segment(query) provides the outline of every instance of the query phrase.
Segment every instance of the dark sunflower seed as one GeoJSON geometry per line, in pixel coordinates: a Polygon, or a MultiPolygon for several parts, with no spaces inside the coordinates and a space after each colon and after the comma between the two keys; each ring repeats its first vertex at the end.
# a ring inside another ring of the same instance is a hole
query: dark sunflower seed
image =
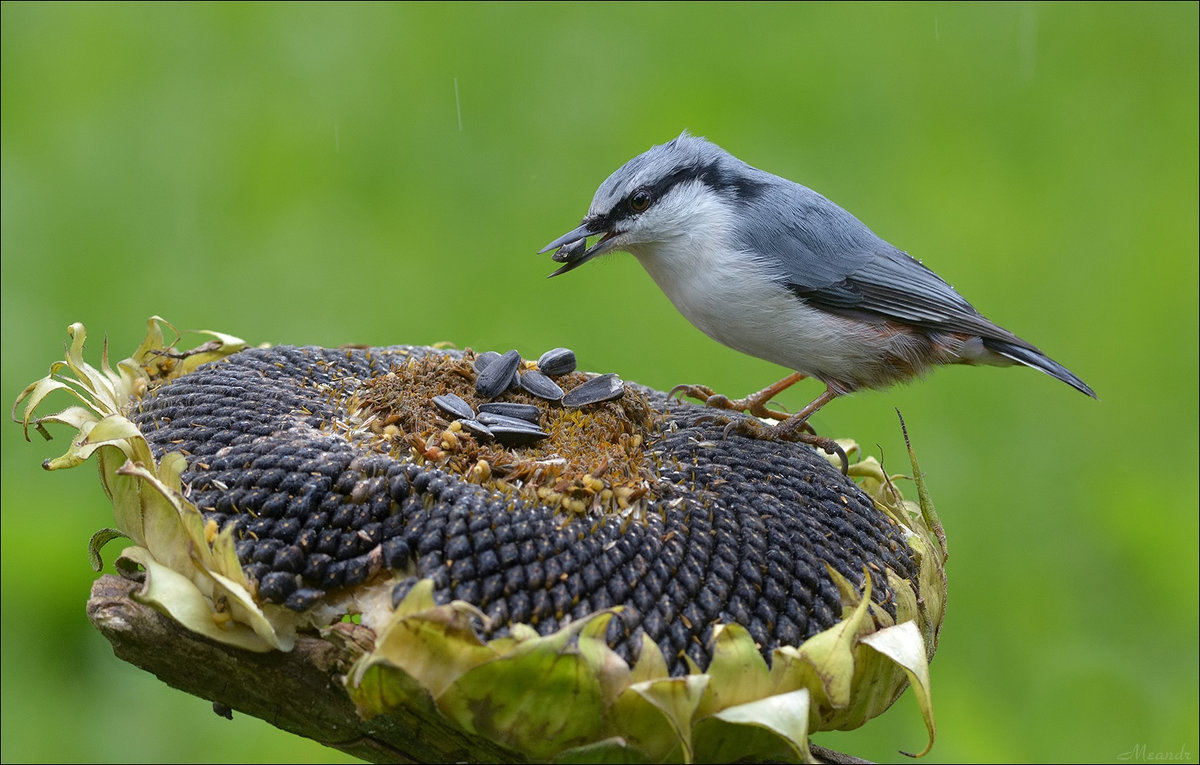
{"type": "Polygon", "coordinates": [[[492,431],[485,425],[474,419],[464,419],[459,421],[464,430],[477,438],[482,438],[491,439],[493,436],[492,431]]]}
{"type": "Polygon", "coordinates": [[[279,571],[272,571],[264,576],[259,584],[258,591],[260,598],[269,602],[278,603],[285,601],[297,588],[297,577],[291,573],[279,571]]]}
{"type": "Polygon", "coordinates": [[[480,413],[485,413],[517,418],[535,424],[539,423],[541,411],[536,405],[507,402],[489,402],[479,405],[480,413]]]}
{"type": "Polygon", "coordinates": [[[586,237],[576,241],[562,246],[551,255],[552,261],[563,263],[573,261],[583,254],[586,248],[586,237]]]}
{"type": "Polygon", "coordinates": [[[496,425],[489,426],[495,440],[506,445],[523,445],[535,443],[549,436],[543,431],[522,421],[516,420],[524,426],[496,425]]]}
{"type": "Polygon", "coordinates": [[[529,370],[519,376],[518,383],[521,388],[538,397],[550,401],[558,401],[563,398],[564,392],[556,383],[543,373],[537,370],[529,370]]]}
{"type": "Polygon", "coordinates": [[[474,419],[475,413],[467,402],[460,397],[451,393],[436,396],[432,399],[433,403],[445,412],[449,414],[456,419],[474,419]]]}
{"type": "Polygon", "coordinates": [[[510,350],[488,365],[480,372],[476,382],[476,391],[485,398],[494,398],[505,392],[516,382],[517,370],[521,361],[519,354],[516,350],[510,350]]]}
{"type": "Polygon", "coordinates": [[[526,445],[548,437],[548,434],[540,430],[538,426],[526,420],[497,414],[484,412],[479,415],[479,420],[486,425],[495,440],[506,445],[526,445]]]}
{"type": "Polygon", "coordinates": [[[306,610],[317,603],[325,594],[323,590],[312,588],[300,588],[291,594],[283,604],[288,608],[295,611],[302,611],[306,610]]]}
{"type": "Polygon", "coordinates": [[[574,352],[567,348],[556,348],[543,353],[537,363],[538,370],[548,376],[555,377],[567,374],[576,369],[576,358],[574,352]]]}
{"type": "Polygon", "coordinates": [[[275,572],[299,573],[303,568],[305,562],[303,553],[300,548],[294,545],[289,545],[279,549],[275,554],[272,562],[271,567],[275,572]]]}
{"type": "Polygon", "coordinates": [[[477,372],[481,372],[495,361],[500,358],[500,353],[493,351],[486,351],[475,358],[473,365],[477,372]]]}
{"type": "Polygon", "coordinates": [[[608,373],[591,379],[566,393],[562,401],[563,407],[575,408],[616,399],[624,395],[623,381],[614,373],[608,373]]]}
{"type": "Polygon", "coordinates": [[[526,419],[488,412],[482,412],[477,416],[477,421],[494,431],[497,426],[517,428],[522,427],[528,429],[537,429],[538,425],[526,419]]]}

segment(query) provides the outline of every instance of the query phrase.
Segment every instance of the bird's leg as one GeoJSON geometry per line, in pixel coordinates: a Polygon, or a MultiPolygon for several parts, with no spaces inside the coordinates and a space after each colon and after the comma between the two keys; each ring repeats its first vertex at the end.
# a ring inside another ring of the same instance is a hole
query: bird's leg
{"type": "Polygon", "coordinates": [[[835,454],[840,458],[843,474],[847,474],[849,465],[847,456],[842,448],[833,439],[817,436],[807,421],[815,412],[838,396],[837,392],[827,387],[826,391],[794,415],[774,427],[774,435],[781,440],[796,440],[820,448],[828,454],[835,454]]]}
{"type": "Polygon", "coordinates": [[[773,419],[779,421],[781,425],[793,417],[787,413],[779,412],[767,408],[772,398],[801,380],[807,376],[799,372],[793,373],[773,384],[757,392],[737,400],[730,400],[727,396],[715,393],[710,387],[699,385],[677,385],[669,392],[668,397],[672,398],[679,394],[703,400],[708,407],[748,412],[755,417],[773,419]]]}
{"type": "Polygon", "coordinates": [[[807,421],[815,412],[838,396],[839,394],[827,386],[827,390],[798,412],[779,423],[774,428],[776,438],[783,440],[794,431],[803,429],[807,425],[807,421]]]}
{"type": "Polygon", "coordinates": [[[753,438],[769,438],[804,443],[821,449],[829,454],[835,454],[841,459],[843,475],[848,472],[848,459],[843,449],[833,439],[817,436],[806,422],[814,413],[839,395],[828,387],[826,391],[800,411],[771,427],[751,419],[739,419],[729,423],[724,430],[725,438],[735,431],[753,438]]]}

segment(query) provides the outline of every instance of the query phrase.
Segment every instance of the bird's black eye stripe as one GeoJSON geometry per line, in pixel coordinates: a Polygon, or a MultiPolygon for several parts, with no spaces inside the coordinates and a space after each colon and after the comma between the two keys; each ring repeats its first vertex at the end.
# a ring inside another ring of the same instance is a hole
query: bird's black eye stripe
{"type": "Polygon", "coordinates": [[[685,165],[664,176],[652,184],[639,187],[623,199],[622,203],[609,213],[613,221],[624,219],[645,212],[658,200],[662,199],[673,186],[690,181],[698,181],[719,193],[731,195],[743,200],[753,200],[763,193],[765,185],[757,181],[723,172],[718,162],[702,165],[685,165]]]}
{"type": "Polygon", "coordinates": [[[684,167],[662,178],[652,185],[639,187],[626,197],[620,213],[618,217],[623,218],[632,216],[644,212],[656,201],[660,199],[674,186],[683,181],[695,178],[697,174],[693,167],[684,167]]]}
{"type": "Polygon", "coordinates": [[[723,172],[718,163],[715,162],[703,165],[690,165],[684,166],[665,176],[652,185],[640,187],[626,198],[627,214],[636,214],[644,211],[657,200],[662,198],[673,186],[690,181],[699,181],[715,191],[730,194],[744,200],[751,200],[760,196],[764,189],[764,184],[743,177],[733,176],[723,172]]]}
{"type": "Polygon", "coordinates": [[[716,191],[731,194],[744,201],[748,201],[758,198],[765,191],[765,184],[751,179],[742,175],[734,175],[723,172],[718,163],[714,162],[695,169],[694,176],[711,188],[716,191]]]}

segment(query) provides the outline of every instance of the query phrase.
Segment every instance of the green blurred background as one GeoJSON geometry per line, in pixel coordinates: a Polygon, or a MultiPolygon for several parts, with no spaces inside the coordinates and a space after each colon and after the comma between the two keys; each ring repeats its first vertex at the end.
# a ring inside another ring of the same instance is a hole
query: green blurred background
{"type": "MultiPolygon", "coordinates": [[[[906,468],[895,408],[902,409],[950,539],[950,604],[933,673],[939,739],[928,761],[1108,761],[1127,753],[1197,755],[1197,4],[976,4],[68,5],[4,3],[2,13],[3,396],[11,400],[60,356],[69,322],[87,323],[93,360],[106,333],[118,358],[134,350],[152,313],[185,328],[221,330],[257,342],[328,345],[451,342],[485,349],[574,347],[583,365],[661,388],[692,381],[740,395],[781,377],[784,370],[716,345],[681,318],[632,258],[621,254],[549,282],[553,264],[535,250],[578,223],[597,184],[626,159],[689,128],[754,164],[816,188],[940,272],[988,316],[1042,347],[1098,390],[1098,403],[1032,370],[947,369],[918,384],[834,402],[815,421],[822,433],[856,438],[896,472],[906,468]]],[[[239,714],[233,721],[118,660],[83,615],[91,581],[85,542],[112,518],[91,466],[50,475],[38,463],[66,449],[66,438],[26,444],[14,424],[3,435],[3,760],[322,761],[342,756],[239,714]]],[[[924,730],[910,697],[859,731],[819,735],[817,742],[877,760],[923,748],[924,730]]],[[[819,392],[811,383],[782,397],[794,409],[819,392]]]]}

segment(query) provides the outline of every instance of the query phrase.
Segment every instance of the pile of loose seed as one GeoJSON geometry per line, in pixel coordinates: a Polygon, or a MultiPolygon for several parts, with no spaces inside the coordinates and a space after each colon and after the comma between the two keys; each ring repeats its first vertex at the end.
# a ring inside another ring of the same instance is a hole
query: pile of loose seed
{"type": "Polygon", "coordinates": [[[558,347],[543,354],[536,362],[523,361],[516,349],[506,353],[465,351],[459,356],[432,355],[414,358],[393,367],[390,373],[370,379],[356,394],[353,419],[383,441],[375,447],[398,457],[405,456],[461,474],[471,481],[577,513],[593,510],[626,510],[645,495],[651,473],[642,444],[655,423],[644,395],[627,388],[615,373],[589,377],[576,371],[575,353],[558,347]]]}
{"type": "MultiPolygon", "coordinates": [[[[579,408],[621,398],[625,393],[623,381],[615,374],[600,375],[576,386],[567,394],[552,378],[567,375],[576,370],[575,353],[568,348],[557,348],[542,354],[535,366],[526,365],[515,348],[502,355],[492,350],[476,356],[473,365],[478,374],[474,389],[482,398],[495,399],[508,391],[519,388],[542,400],[561,403],[564,408],[579,408]]],[[[433,397],[433,403],[460,423],[461,427],[477,438],[490,439],[509,446],[527,445],[549,436],[539,428],[541,410],[537,405],[508,402],[491,402],[480,404],[478,413],[462,398],[451,392],[433,397]]]]}

